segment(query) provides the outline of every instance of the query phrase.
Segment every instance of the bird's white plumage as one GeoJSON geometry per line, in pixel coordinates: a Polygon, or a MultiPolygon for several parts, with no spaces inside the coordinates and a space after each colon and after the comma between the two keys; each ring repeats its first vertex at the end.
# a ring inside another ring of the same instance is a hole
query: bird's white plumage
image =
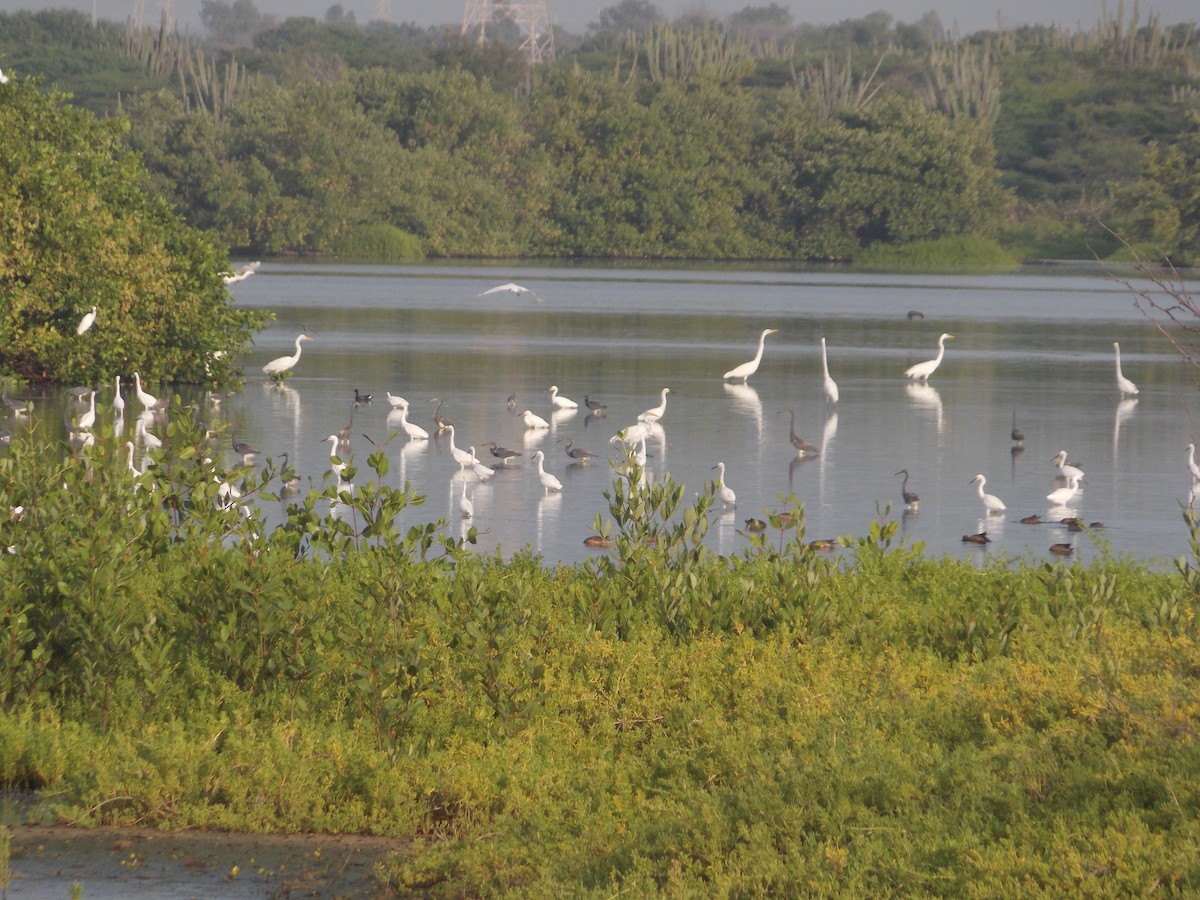
{"type": "Polygon", "coordinates": [[[560,480],[552,474],[545,471],[544,466],[544,454],[542,450],[538,450],[530,457],[537,462],[537,472],[539,480],[542,485],[546,490],[561,491],[563,486],[560,480]]]}
{"type": "Polygon", "coordinates": [[[90,329],[96,321],[97,313],[97,307],[93,306],[90,311],[83,316],[76,329],[78,335],[82,335],[90,329]]]}
{"type": "Polygon", "coordinates": [[[548,389],[550,395],[552,407],[557,410],[573,409],[577,409],[578,405],[576,402],[558,394],[558,388],[555,384],[548,389]]]}
{"type": "Polygon", "coordinates": [[[461,496],[459,503],[459,509],[463,518],[472,518],[474,509],[473,503],[467,493],[467,482],[463,480],[461,496]]]}
{"type": "Polygon", "coordinates": [[[830,403],[837,403],[839,399],[839,390],[837,384],[832,378],[829,371],[827,356],[826,339],[822,336],[821,341],[822,362],[823,370],[823,387],[826,401],[830,403]]]}
{"type": "Polygon", "coordinates": [[[1119,392],[1122,396],[1129,397],[1135,396],[1139,393],[1138,389],[1134,383],[1123,375],[1121,367],[1121,360],[1119,343],[1114,341],[1112,344],[1115,352],[1116,380],[1119,392]]]}
{"type": "Polygon", "coordinates": [[[342,462],[337,452],[341,440],[339,435],[335,434],[331,434],[322,440],[330,444],[330,462],[331,470],[335,473],[340,483],[343,479],[344,473],[346,471],[348,464],[342,462]]]}
{"type": "Polygon", "coordinates": [[[996,495],[985,493],[986,477],[982,474],[977,474],[971,483],[978,484],[978,492],[987,513],[999,513],[1006,510],[1006,506],[996,495]]]}
{"type": "Polygon", "coordinates": [[[550,424],[546,420],[538,416],[529,410],[525,410],[521,413],[521,417],[526,429],[550,429],[550,424]]]}
{"type": "Polygon", "coordinates": [[[954,334],[942,333],[938,341],[938,354],[934,359],[916,364],[907,369],[904,373],[911,381],[926,382],[942,362],[945,350],[945,341],[954,339],[954,334]]]}
{"type": "Polygon", "coordinates": [[[467,451],[457,447],[454,442],[455,433],[455,429],[453,425],[448,425],[446,428],[449,438],[449,448],[452,457],[462,470],[474,462],[474,456],[467,451]]]}
{"type": "Polygon", "coordinates": [[[78,429],[83,430],[91,429],[95,425],[96,415],[95,401],[96,391],[91,390],[89,400],[89,409],[81,415],[77,425],[78,429]]]}
{"type": "Polygon", "coordinates": [[[1078,491],[1078,486],[1076,482],[1069,482],[1067,486],[1056,489],[1046,496],[1046,499],[1056,506],[1060,506],[1064,505],[1072,499],[1078,491]]]}
{"type": "Polygon", "coordinates": [[[720,462],[713,468],[718,472],[717,481],[717,496],[725,508],[730,508],[736,506],[736,494],[724,481],[725,466],[724,462],[720,462]]]}
{"type": "Polygon", "coordinates": [[[406,404],[405,406],[396,406],[390,415],[398,417],[399,423],[402,428],[408,437],[413,440],[421,440],[428,439],[429,435],[427,431],[421,427],[408,421],[407,416],[408,408],[406,404]]]}
{"type": "Polygon", "coordinates": [[[665,387],[661,390],[660,397],[660,402],[657,406],[646,410],[638,416],[639,422],[651,423],[657,422],[665,413],[667,401],[667,395],[670,391],[670,387],[665,387]]]}
{"type": "Polygon", "coordinates": [[[753,359],[734,368],[723,375],[724,380],[736,380],[744,382],[757,371],[760,365],[764,351],[766,337],[771,334],[778,333],[779,329],[764,329],[760,336],[756,354],[753,359]]]}
{"type": "Polygon", "coordinates": [[[1195,444],[1190,442],[1187,446],[1187,464],[1192,477],[1193,483],[1200,484],[1200,466],[1195,461],[1195,444]]]}
{"type": "Polygon", "coordinates": [[[1060,450],[1052,460],[1059,470],[1063,478],[1066,479],[1068,486],[1076,486],[1085,476],[1083,471],[1077,467],[1070,465],[1066,462],[1068,455],[1066,450],[1060,450]]]}
{"type": "Polygon", "coordinates": [[[534,291],[519,284],[511,282],[496,286],[478,294],[477,296],[481,297],[497,293],[507,292],[519,295],[526,295],[541,303],[541,298],[534,291]]]}
{"type": "Polygon", "coordinates": [[[143,389],[138,372],[134,372],[135,390],[135,394],[145,410],[152,411],[161,408],[160,400],[143,389]]]}
{"type": "Polygon", "coordinates": [[[262,367],[262,371],[267,375],[273,378],[281,377],[292,369],[298,362],[301,356],[302,342],[313,340],[309,335],[301,334],[294,340],[295,351],[294,355],[278,357],[262,367]]]}

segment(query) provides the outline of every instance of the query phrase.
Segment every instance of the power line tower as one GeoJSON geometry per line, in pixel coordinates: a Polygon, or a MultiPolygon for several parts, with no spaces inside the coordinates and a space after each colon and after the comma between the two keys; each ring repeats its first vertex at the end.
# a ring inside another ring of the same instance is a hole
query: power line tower
{"type": "Polygon", "coordinates": [[[504,21],[510,21],[516,26],[522,37],[519,47],[532,65],[554,58],[553,30],[550,23],[549,0],[466,0],[461,34],[467,37],[474,36],[479,44],[486,43],[489,37],[488,28],[493,30],[504,21]]]}

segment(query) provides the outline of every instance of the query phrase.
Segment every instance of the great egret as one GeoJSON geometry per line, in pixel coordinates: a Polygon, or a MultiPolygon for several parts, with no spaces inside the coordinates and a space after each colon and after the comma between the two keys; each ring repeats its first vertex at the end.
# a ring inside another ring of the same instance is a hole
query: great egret
{"type": "Polygon", "coordinates": [[[925,383],[941,363],[945,352],[945,341],[955,339],[954,334],[942,333],[938,341],[938,354],[934,359],[916,364],[907,369],[904,373],[910,380],[925,383]]]}
{"type": "Polygon", "coordinates": [[[123,416],[126,404],[121,391],[121,375],[115,376],[115,392],[112,404],[118,418],[123,416]]]}
{"type": "Polygon", "coordinates": [[[408,421],[407,417],[408,407],[405,405],[394,407],[395,414],[399,416],[399,423],[406,434],[410,439],[417,440],[429,439],[429,435],[427,431],[421,427],[408,421]]]}
{"type": "Polygon", "coordinates": [[[97,307],[93,306],[89,312],[83,316],[76,329],[77,335],[82,335],[90,329],[96,321],[97,313],[97,307]]]}
{"type": "Polygon", "coordinates": [[[1066,462],[1068,454],[1066,450],[1060,450],[1052,460],[1058,468],[1062,476],[1066,481],[1069,486],[1077,486],[1078,482],[1084,478],[1084,472],[1076,466],[1070,465],[1066,462]]]}
{"type": "Polygon", "coordinates": [[[667,399],[667,395],[670,391],[669,387],[664,387],[661,391],[659,405],[646,410],[638,416],[639,421],[651,423],[656,422],[665,414],[667,399]]]}
{"type": "Polygon", "coordinates": [[[568,456],[582,464],[587,464],[590,459],[597,458],[597,454],[581,447],[573,447],[573,439],[568,439],[565,444],[565,451],[568,456]]]}
{"type": "Polygon", "coordinates": [[[503,292],[507,292],[519,295],[526,295],[541,303],[542,299],[534,291],[516,283],[506,283],[489,289],[477,295],[480,297],[503,292]]]}
{"type": "Polygon", "coordinates": [[[164,407],[164,402],[155,396],[150,394],[143,389],[138,372],[134,372],[135,393],[139,401],[146,411],[158,411],[164,407]]]}
{"type": "Polygon", "coordinates": [[[760,336],[756,354],[753,359],[734,368],[723,375],[723,379],[746,382],[758,369],[764,352],[765,340],[768,335],[778,333],[780,329],[764,329],[760,336]]]}
{"type": "Polygon", "coordinates": [[[839,399],[839,390],[837,385],[830,375],[827,359],[826,339],[822,336],[821,343],[823,374],[823,384],[826,401],[830,403],[837,403],[839,399]]]}
{"type": "Polygon", "coordinates": [[[495,441],[488,443],[489,450],[493,456],[500,460],[504,465],[508,465],[511,459],[521,455],[521,452],[505,447],[499,447],[495,441]]]}
{"type": "Polygon", "coordinates": [[[95,423],[96,417],[95,398],[96,394],[96,390],[91,390],[89,398],[89,409],[82,414],[77,424],[79,430],[84,431],[92,428],[95,423]]]}
{"type": "Polygon", "coordinates": [[[577,409],[578,405],[576,402],[565,397],[558,395],[558,386],[552,385],[548,390],[550,395],[552,408],[556,410],[577,409]]]}
{"type": "Polygon", "coordinates": [[[1003,512],[1007,509],[1005,505],[996,495],[985,493],[986,477],[982,474],[977,474],[970,483],[978,484],[978,493],[982,501],[987,514],[998,514],[1003,512]]]}
{"type": "Polygon", "coordinates": [[[476,448],[472,446],[468,448],[471,459],[472,472],[482,481],[486,482],[496,475],[496,471],[479,461],[476,455],[476,448]]]}
{"type": "Polygon", "coordinates": [[[322,441],[330,443],[330,463],[331,469],[337,477],[339,482],[343,482],[343,475],[348,467],[347,463],[342,462],[337,452],[340,441],[339,435],[335,434],[331,434],[322,441]]]}
{"type": "Polygon", "coordinates": [[[224,283],[228,285],[239,282],[246,279],[255,274],[262,262],[255,261],[245,265],[240,269],[233,273],[225,273],[223,276],[224,283]]]}
{"type": "Polygon", "coordinates": [[[161,439],[147,429],[145,419],[139,416],[135,425],[135,437],[140,437],[144,446],[148,450],[162,449],[163,443],[161,439]]]}
{"type": "Polygon", "coordinates": [[[544,468],[544,454],[542,450],[538,450],[530,457],[537,462],[537,472],[539,480],[542,485],[546,490],[561,491],[563,488],[561,481],[551,473],[547,473],[544,468]]]}
{"type": "Polygon", "coordinates": [[[905,508],[909,510],[916,510],[919,506],[919,496],[917,493],[907,490],[907,484],[909,477],[909,473],[907,469],[901,469],[893,475],[903,475],[902,488],[902,497],[905,503],[905,508]]]}
{"type": "Polygon", "coordinates": [[[440,434],[453,424],[451,421],[440,414],[440,410],[443,400],[439,397],[434,397],[428,402],[436,403],[433,414],[433,418],[437,427],[437,432],[440,434]]]}
{"type": "Polygon", "coordinates": [[[1124,397],[1130,397],[1138,395],[1139,391],[1135,384],[1122,374],[1119,343],[1115,341],[1111,343],[1115,351],[1116,377],[1117,384],[1120,394],[1124,397]]]}
{"type": "Polygon", "coordinates": [[[644,440],[649,436],[650,430],[646,423],[639,422],[618,431],[610,440],[610,443],[620,442],[627,448],[631,448],[636,444],[644,440]]]}
{"type": "Polygon", "coordinates": [[[529,410],[525,410],[520,414],[526,429],[530,430],[543,429],[550,429],[550,424],[546,421],[529,410]]]}
{"type": "Polygon", "coordinates": [[[1190,442],[1187,446],[1187,463],[1194,484],[1200,483],[1200,465],[1197,465],[1194,458],[1195,450],[1195,444],[1190,442]]]}
{"type": "Polygon", "coordinates": [[[720,462],[713,467],[718,472],[717,479],[717,497],[722,503],[725,509],[731,508],[736,506],[736,495],[734,491],[726,485],[724,480],[725,466],[724,462],[720,462]]]}
{"type": "Polygon", "coordinates": [[[796,433],[794,427],[795,419],[795,415],[794,411],[790,409],[783,410],[791,416],[791,420],[789,435],[789,439],[796,450],[798,456],[803,457],[816,455],[820,453],[820,448],[801,438],[796,433]]]}
{"type": "Polygon", "coordinates": [[[295,354],[290,356],[282,356],[271,361],[262,367],[263,372],[277,382],[282,380],[299,361],[302,349],[302,342],[313,340],[306,334],[300,334],[295,340],[295,354]]]}
{"type": "Polygon", "coordinates": [[[474,458],[470,453],[457,447],[454,442],[455,433],[455,429],[453,425],[449,425],[446,429],[449,437],[449,447],[452,458],[459,464],[461,470],[472,464],[474,458]]]}
{"type": "Polygon", "coordinates": [[[390,405],[394,409],[407,409],[409,405],[408,401],[401,396],[392,395],[389,391],[384,393],[390,405]]]}
{"type": "Polygon", "coordinates": [[[459,509],[463,518],[472,518],[474,509],[472,500],[467,496],[467,482],[463,480],[462,487],[462,491],[459,504],[459,509]]]}
{"type": "Polygon", "coordinates": [[[1046,496],[1046,499],[1051,502],[1054,506],[1064,506],[1075,496],[1078,491],[1078,482],[1074,480],[1069,480],[1066,486],[1056,489],[1046,496]]]}

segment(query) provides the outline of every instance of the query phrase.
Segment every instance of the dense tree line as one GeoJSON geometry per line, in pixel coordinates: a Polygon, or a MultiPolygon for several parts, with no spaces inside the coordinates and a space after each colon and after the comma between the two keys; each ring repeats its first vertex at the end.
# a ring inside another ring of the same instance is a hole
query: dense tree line
{"type": "Polygon", "coordinates": [[[585,36],[558,35],[559,59],[531,68],[504,38],[482,47],[447,29],[355,22],[337,6],[325,18],[273,21],[247,1],[205,0],[206,42],[173,33],[165,24],[152,34],[87,22],[64,12],[0,16],[0,56],[22,73],[46,69],[61,84],[71,79],[40,64],[60,56],[66,39],[74,56],[104,74],[78,102],[130,117],[129,143],[146,161],[150,182],[192,225],[208,230],[235,253],[351,253],[367,232],[431,255],[854,259],[871,247],[971,236],[999,241],[1017,255],[1086,256],[1117,246],[1109,227],[1146,252],[1184,262],[1197,257],[1195,136],[1200,97],[1194,27],[1109,19],[1085,34],[1038,28],[948,36],[934,15],[906,25],[881,12],[826,28],[796,26],[782,6],[748,7],[724,23],[684,18],[671,24],[646,0],[626,0],[603,11],[585,36]]]}

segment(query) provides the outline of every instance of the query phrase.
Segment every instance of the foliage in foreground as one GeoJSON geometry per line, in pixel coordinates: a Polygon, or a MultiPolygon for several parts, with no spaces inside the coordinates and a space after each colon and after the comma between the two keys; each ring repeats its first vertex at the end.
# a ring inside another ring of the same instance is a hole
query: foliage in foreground
{"type": "Polygon", "coordinates": [[[221,275],[229,263],[202,234],[184,225],[162,200],[149,197],[141,186],[146,173],[138,158],[123,144],[124,119],[101,120],[68,104],[63,94],[44,92],[29,79],[7,83],[0,92],[0,370],[31,381],[96,384],[137,371],[149,381],[226,381],[232,364],[264,321],[262,314],[233,309],[221,275]],[[76,327],[93,306],[98,310],[94,326],[86,334],[76,334],[76,327]]]}
{"type": "Polygon", "coordinates": [[[280,472],[213,471],[201,432],[177,410],[153,472],[133,479],[119,450],[102,439],[82,457],[18,443],[0,462],[7,497],[24,509],[0,522],[4,667],[0,674],[0,775],[7,785],[37,788],[60,821],[265,830],[335,830],[418,836],[414,849],[379,872],[392,886],[433,896],[655,894],[1126,894],[1200,891],[1200,648],[1196,645],[1200,533],[1193,522],[1193,560],[1164,575],[1107,557],[1089,567],[996,561],[979,568],[894,544],[895,524],[878,522],[863,539],[846,539],[844,562],[806,549],[802,513],[789,497],[742,554],[721,558],[703,547],[712,489],[686,508],[677,483],[642,487],[636,469],[617,472],[610,496],[612,553],[586,565],[546,567],[533,557],[479,558],[414,515],[409,494],[383,486],[389,448],[377,447],[353,492],[333,486],[290,501],[287,524],[263,535],[257,513],[220,490],[224,482],[269,503],[280,472]]]}

